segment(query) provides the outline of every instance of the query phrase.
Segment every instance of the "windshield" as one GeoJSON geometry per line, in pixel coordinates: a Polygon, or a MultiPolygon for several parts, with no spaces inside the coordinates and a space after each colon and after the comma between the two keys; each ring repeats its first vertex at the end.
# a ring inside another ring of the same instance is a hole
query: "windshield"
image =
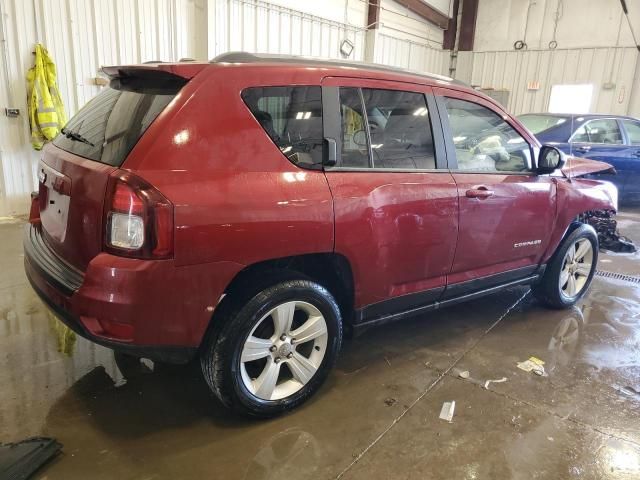
{"type": "Polygon", "coordinates": [[[570,119],[570,117],[563,117],[555,115],[533,114],[526,114],[526,115],[517,116],[521,123],[534,134],[540,133],[554,127],[561,125],[570,119]]]}
{"type": "Polygon", "coordinates": [[[117,167],[121,166],[129,153],[150,125],[173,99],[187,80],[177,82],[159,78],[155,81],[147,78],[142,81],[131,81],[126,83],[119,80],[111,83],[111,87],[105,89],[85,105],[68,123],[58,136],[54,139],[53,144],[66,151],[82,157],[117,167]]]}

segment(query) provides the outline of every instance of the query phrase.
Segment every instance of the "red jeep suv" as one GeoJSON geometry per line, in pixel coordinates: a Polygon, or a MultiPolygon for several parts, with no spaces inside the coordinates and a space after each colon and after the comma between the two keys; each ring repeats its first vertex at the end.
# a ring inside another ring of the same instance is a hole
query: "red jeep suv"
{"type": "MultiPolygon", "coordinates": [[[[319,388],[337,358],[344,330],[386,322],[460,302],[516,285],[531,284],[542,301],[554,308],[571,306],[586,292],[595,270],[599,243],[594,228],[578,221],[586,211],[616,209],[616,188],[605,182],[563,176],[564,155],[552,147],[544,147],[495,101],[452,79],[372,65],[230,52],[207,63],[163,63],[103,68],[111,84],[85,106],[45,150],[38,168],[39,192],[33,196],[30,219],[24,235],[25,269],[33,288],[71,329],[94,342],[122,352],[166,362],[186,362],[199,355],[205,379],[222,403],[250,416],[272,416],[301,404],[319,388]]],[[[582,171],[609,167],[576,159],[582,171]]]]}

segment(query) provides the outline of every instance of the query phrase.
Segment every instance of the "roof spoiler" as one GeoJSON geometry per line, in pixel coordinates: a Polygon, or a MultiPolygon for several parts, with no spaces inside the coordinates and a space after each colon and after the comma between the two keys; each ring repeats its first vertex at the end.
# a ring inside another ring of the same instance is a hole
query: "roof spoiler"
{"type": "Polygon", "coordinates": [[[109,77],[109,86],[116,90],[127,91],[146,94],[176,94],[188,81],[188,79],[163,70],[156,69],[121,67],[111,67],[102,69],[109,77]]]}
{"type": "Polygon", "coordinates": [[[178,63],[167,63],[161,62],[147,63],[139,65],[108,66],[102,67],[101,71],[111,79],[119,77],[132,76],[140,76],[156,74],[163,75],[170,75],[188,80],[192,78],[199,73],[202,69],[206,67],[207,63],[198,63],[190,60],[178,63]]]}

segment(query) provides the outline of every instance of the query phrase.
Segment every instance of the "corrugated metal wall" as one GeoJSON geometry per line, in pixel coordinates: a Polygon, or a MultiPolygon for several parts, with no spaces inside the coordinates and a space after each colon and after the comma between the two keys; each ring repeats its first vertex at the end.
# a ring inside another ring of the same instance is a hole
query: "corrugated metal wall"
{"type": "MultiPolygon", "coordinates": [[[[177,60],[183,57],[205,59],[230,50],[241,50],[341,58],[340,43],[346,38],[354,44],[352,60],[364,60],[366,28],[331,20],[257,0],[0,0],[2,11],[2,50],[0,57],[0,105],[21,108],[21,114],[17,119],[0,115],[0,216],[25,212],[29,193],[36,187],[36,169],[38,154],[30,148],[26,110],[26,93],[25,76],[33,61],[31,52],[35,43],[42,42],[48,49],[57,64],[60,91],[69,114],[73,114],[101,89],[93,81],[102,65],[134,63],[156,60],[177,60]]],[[[374,61],[416,70],[446,73],[448,65],[448,52],[443,52],[435,45],[398,38],[386,33],[380,35],[374,61]]],[[[395,23],[411,22],[412,28],[417,28],[415,19],[399,16],[395,23]]]]}
{"type": "Polygon", "coordinates": [[[485,88],[506,89],[510,91],[508,109],[514,114],[547,111],[552,86],[558,84],[573,84],[590,83],[595,85],[591,111],[613,114],[628,114],[630,95],[633,84],[637,53],[636,48],[617,48],[600,48],[512,51],[460,53],[457,66],[458,78],[473,85],[485,88]],[[527,90],[528,82],[539,82],[540,86],[539,90],[527,90]],[[602,88],[608,82],[616,84],[614,88],[602,88]]]}
{"type": "Polygon", "coordinates": [[[339,48],[342,41],[346,39],[352,42],[354,47],[350,60],[363,60],[364,52],[365,28],[341,23],[262,1],[240,0],[216,1],[215,14],[215,24],[209,44],[209,52],[211,57],[227,51],[240,51],[301,55],[331,58],[342,58],[339,48]]]}
{"type": "Polygon", "coordinates": [[[385,34],[380,34],[376,45],[375,58],[375,62],[403,68],[439,74],[444,75],[448,75],[450,56],[450,51],[438,48],[431,44],[396,38],[385,34]]]}
{"type": "Polygon", "coordinates": [[[58,68],[59,87],[68,113],[73,114],[100,90],[93,81],[102,65],[143,62],[156,59],[173,60],[183,57],[206,56],[206,23],[206,0],[0,0],[3,39],[0,57],[0,105],[20,108],[22,114],[17,118],[0,117],[0,215],[25,212],[25,196],[35,188],[35,168],[38,156],[30,147],[27,121],[25,75],[33,62],[32,51],[35,43],[42,42],[53,56],[58,68]],[[199,27],[200,18],[204,18],[203,28],[199,27]]]}

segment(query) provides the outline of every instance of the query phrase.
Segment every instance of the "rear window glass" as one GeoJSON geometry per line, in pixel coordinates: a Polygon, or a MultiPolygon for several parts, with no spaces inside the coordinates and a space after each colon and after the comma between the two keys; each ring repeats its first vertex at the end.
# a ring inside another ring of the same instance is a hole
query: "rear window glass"
{"type": "Polygon", "coordinates": [[[121,81],[111,83],[119,88],[107,88],[86,104],[67,124],[61,133],[54,139],[53,144],[62,149],[79,156],[106,164],[119,167],[140,138],[155,119],[173,99],[186,81],[177,81],[169,82],[135,82],[125,85],[121,81]]]}
{"type": "Polygon", "coordinates": [[[296,165],[306,168],[321,168],[323,156],[323,141],[321,88],[317,86],[298,86],[294,87],[256,87],[245,89],[242,93],[242,98],[258,122],[284,155],[296,165]]]}

